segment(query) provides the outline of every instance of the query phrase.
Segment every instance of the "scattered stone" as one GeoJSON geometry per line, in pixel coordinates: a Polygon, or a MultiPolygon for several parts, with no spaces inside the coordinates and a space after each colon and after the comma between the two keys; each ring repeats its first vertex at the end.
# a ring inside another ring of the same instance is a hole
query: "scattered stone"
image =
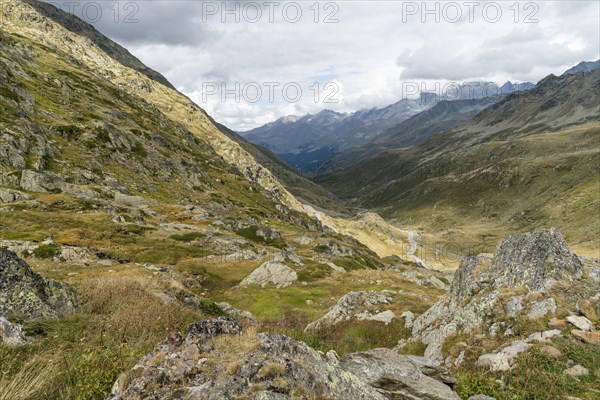
{"type": "Polygon", "coordinates": [[[150,201],[140,196],[131,196],[117,191],[114,195],[114,199],[116,203],[129,207],[138,208],[146,207],[150,205],[150,201]]]}
{"type": "Polygon", "coordinates": [[[589,344],[596,345],[600,345],[600,331],[596,331],[590,332],[578,330],[572,330],[571,333],[575,336],[581,339],[585,342],[589,344]]]}
{"type": "Polygon", "coordinates": [[[541,318],[549,314],[554,314],[556,311],[556,303],[554,298],[549,298],[537,302],[531,303],[530,310],[527,315],[528,319],[533,320],[541,318]]]}
{"type": "Polygon", "coordinates": [[[541,353],[553,358],[558,358],[562,356],[562,352],[557,348],[553,346],[545,345],[540,348],[541,353]]]}
{"type": "Polygon", "coordinates": [[[236,319],[246,319],[252,322],[256,322],[256,318],[251,312],[244,310],[240,310],[234,307],[226,302],[219,302],[215,303],[221,310],[229,316],[236,319]]]}
{"type": "Polygon", "coordinates": [[[405,320],[405,328],[409,329],[412,328],[413,325],[414,315],[415,314],[410,311],[406,311],[402,313],[401,318],[404,318],[405,320]]]}
{"type": "Polygon", "coordinates": [[[74,290],[67,284],[43,277],[33,272],[28,264],[17,257],[16,253],[6,250],[0,250],[0,315],[9,316],[15,314],[31,318],[49,318],[58,317],[70,314],[78,310],[79,304],[74,290]]]}
{"type": "Polygon", "coordinates": [[[555,336],[560,334],[560,331],[556,330],[534,333],[524,340],[517,340],[506,346],[494,353],[485,354],[479,357],[477,364],[480,367],[488,368],[491,372],[508,371],[513,367],[513,360],[521,353],[531,348],[533,342],[544,342],[555,336]]]}
{"type": "Polygon", "coordinates": [[[21,344],[25,342],[25,338],[22,332],[22,327],[18,324],[14,324],[9,321],[3,317],[0,316],[0,343],[11,345],[16,345],[21,344]]]}
{"type": "Polygon", "coordinates": [[[495,398],[488,396],[480,394],[478,395],[472,396],[467,399],[469,400],[496,400],[495,398]]]}
{"type": "Polygon", "coordinates": [[[373,315],[367,311],[365,311],[362,313],[355,315],[355,318],[359,320],[366,320],[371,321],[382,322],[387,325],[395,318],[395,314],[390,310],[386,310],[386,311],[378,313],[373,315]]]}
{"type": "Polygon", "coordinates": [[[563,319],[551,319],[548,323],[548,327],[551,329],[555,329],[562,330],[568,327],[568,323],[569,322],[563,319]]]}
{"type": "Polygon", "coordinates": [[[585,317],[581,316],[569,316],[565,319],[570,323],[576,327],[580,330],[587,331],[591,331],[594,329],[593,325],[591,321],[585,317]]]}
{"type": "Polygon", "coordinates": [[[258,285],[263,288],[271,284],[279,288],[283,288],[291,285],[298,280],[298,276],[295,271],[283,264],[275,262],[266,262],[256,269],[240,283],[240,286],[258,285]]]}
{"type": "Polygon", "coordinates": [[[311,244],[314,240],[314,239],[308,236],[304,235],[297,239],[296,242],[301,245],[306,245],[311,244]]]}
{"type": "Polygon", "coordinates": [[[589,375],[589,370],[586,368],[580,365],[576,365],[564,371],[564,374],[566,374],[572,377],[576,377],[589,375]]]}
{"type": "Polygon", "coordinates": [[[307,299],[306,302],[307,305],[312,305],[314,304],[313,300],[309,299],[307,299]]]}
{"type": "Polygon", "coordinates": [[[477,362],[477,366],[487,368],[493,372],[507,371],[511,369],[513,360],[521,353],[529,349],[532,345],[522,340],[512,342],[509,346],[502,349],[497,353],[492,353],[481,355],[477,362]]]}
{"type": "Polygon", "coordinates": [[[592,321],[598,319],[598,315],[591,301],[586,299],[582,300],[581,300],[577,303],[577,307],[580,312],[587,318],[592,321]]]}
{"type": "Polygon", "coordinates": [[[343,268],[338,266],[332,262],[330,261],[326,261],[325,264],[332,268],[335,272],[342,273],[346,273],[347,271],[343,268]]]}
{"type": "Polygon", "coordinates": [[[534,333],[529,336],[526,340],[526,341],[531,342],[547,342],[553,337],[561,334],[561,331],[557,330],[548,330],[550,331],[538,332],[534,333]]]}

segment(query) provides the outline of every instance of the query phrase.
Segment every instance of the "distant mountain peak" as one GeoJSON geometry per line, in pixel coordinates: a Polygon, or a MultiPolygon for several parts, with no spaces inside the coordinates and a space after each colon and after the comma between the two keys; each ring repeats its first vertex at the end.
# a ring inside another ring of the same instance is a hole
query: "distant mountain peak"
{"type": "Polygon", "coordinates": [[[583,72],[585,73],[593,71],[600,68],[600,60],[595,60],[597,61],[583,61],[571,68],[564,72],[563,75],[571,75],[583,72]]]}

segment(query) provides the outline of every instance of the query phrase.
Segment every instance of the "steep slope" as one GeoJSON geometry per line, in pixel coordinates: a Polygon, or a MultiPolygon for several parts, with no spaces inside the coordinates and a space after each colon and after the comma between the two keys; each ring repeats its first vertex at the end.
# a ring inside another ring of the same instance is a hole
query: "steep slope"
{"type": "Polygon", "coordinates": [[[548,76],[530,91],[512,94],[483,111],[466,124],[449,131],[434,135],[419,145],[403,149],[389,150],[344,169],[321,176],[317,180],[343,198],[350,199],[363,206],[374,208],[406,226],[417,220],[426,231],[438,231],[443,240],[480,242],[487,235],[496,236],[500,232],[529,230],[550,224],[559,226],[574,243],[597,249],[595,238],[600,231],[596,220],[589,218],[589,213],[598,208],[598,137],[600,72],[562,76],[548,76]]]}
{"type": "MultiPolygon", "coordinates": [[[[52,5],[45,2],[34,0],[24,0],[24,2],[42,15],[51,19],[70,31],[88,39],[116,61],[143,74],[151,79],[164,85],[174,90],[174,88],[168,80],[158,72],[151,69],[144,65],[140,60],[135,57],[127,50],[113,41],[109,39],[96,30],[93,26],[70,14],[63,12],[52,5]]],[[[13,13],[17,10],[10,10],[11,4],[7,3],[7,12],[13,13]]]]}

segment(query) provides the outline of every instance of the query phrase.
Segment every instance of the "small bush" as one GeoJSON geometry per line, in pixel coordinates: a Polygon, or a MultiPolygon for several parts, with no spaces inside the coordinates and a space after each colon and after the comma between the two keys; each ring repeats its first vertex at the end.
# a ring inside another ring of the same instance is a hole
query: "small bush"
{"type": "Polygon", "coordinates": [[[144,147],[140,142],[135,142],[135,144],[133,145],[131,150],[133,154],[140,156],[141,158],[145,158],[148,154],[148,153],[144,147]]]}
{"type": "Polygon", "coordinates": [[[56,127],[56,131],[67,138],[71,140],[73,140],[79,138],[83,132],[82,129],[74,125],[64,125],[66,126],[62,126],[56,127]]]}
{"type": "Polygon", "coordinates": [[[55,244],[51,244],[47,245],[41,245],[34,250],[33,253],[35,257],[42,259],[49,259],[53,258],[59,254],[60,250],[60,246],[55,244]]]}

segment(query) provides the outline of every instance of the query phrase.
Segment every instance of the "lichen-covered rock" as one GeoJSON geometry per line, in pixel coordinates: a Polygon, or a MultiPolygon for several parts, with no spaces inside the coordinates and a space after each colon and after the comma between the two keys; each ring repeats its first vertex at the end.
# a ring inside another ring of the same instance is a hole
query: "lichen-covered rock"
{"type": "Polygon", "coordinates": [[[299,278],[295,271],[283,264],[276,262],[266,262],[256,269],[240,283],[240,286],[258,285],[264,288],[269,285],[273,285],[278,288],[283,288],[291,285],[299,278]]]}
{"type": "MultiPolygon", "coordinates": [[[[379,305],[388,305],[394,301],[394,292],[385,290],[380,292],[370,291],[350,292],[340,298],[335,306],[330,309],[324,316],[306,326],[306,331],[317,330],[334,325],[353,318],[361,320],[381,320],[378,318],[372,319],[380,313],[371,313],[373,307],[379,305]]],[[[388,323],[395,315],[388,314],[379,317],[390,317],[388,323]]]]}
{"type": "Polygon", "coordinates": [[[369,400],[386,400],[381,394],[353,374],[343,370],[335,360],[329,360],[303,343],[281,335],[242,333],[241,325],[228,318],[222,317],[216,320],[198,322],[189,326],[186,334],[173,334],[156,346],[155,350],[141,359],[133,369],[119,378],[113,387],[112,399],[149,399],[172,398],[217,400],[238,398],[242,399],[306,399],[319,398],[369,400]]]}
{"type": "Polygon", "coordinates": [[[510,287],[527,286],[532,290],[545,290],[555,281],[563,279],[572,280],[580,277],[583,272],[583,265],[577,256],[569,251],[568,244],[558,228],[551,228],[526,235],[512,235],[503,240],[497,248],[494,258],[495,286],[506,286],[510,287]]]}
{"type": "Polygon", "coordinates": [[[75,312],[79,307],[77,297],[73,289],[67,284],[43,277],[33,272],[28,264],[18,258],[16,254],[7,250],[0,250],[0,315],[8,316],[16,314],[32,318],[48,318],[64,316],[75,312]]]}
{"type": "Polygon", "coordinates": [[[375,388],[388,399],[408,399],[445,400],[460,399],[456,393],[447,385],[423,373],[416,362],[390,349],[379,348],[365,352],[350,354],[343,357],[340,363],[343,369],[354,374],[362,380],[375,388]]]}
{"type": "MultiPolygon", "coordinates": [[[[412,335],[428,345],[424,355],[440,362],[444,361],[441,351],[442,344],[447,337],[460,333],[469,333],[487,321],[491,323],[500,316],[497,312],[502,311],[511,318],[515,318],[522,308],[527,296],[514,296],[502,306],[501,295],[502,291],[517,289],[528,289],[532,292],[544,292],[559,280],[574,281],[582,276],[583,266],[578,257],[570,251],[559,229],[553,228],[529,234],[509,236],[499,244],[493,258],[481,257],[464,257],[456,273],[448,293],[426,312],[414,321],[412,335]]],[[[533,304],[528,310],[531,318],[536,318],[555,312],[556,306],[554,299],[546,299],[533,304]]]]}

